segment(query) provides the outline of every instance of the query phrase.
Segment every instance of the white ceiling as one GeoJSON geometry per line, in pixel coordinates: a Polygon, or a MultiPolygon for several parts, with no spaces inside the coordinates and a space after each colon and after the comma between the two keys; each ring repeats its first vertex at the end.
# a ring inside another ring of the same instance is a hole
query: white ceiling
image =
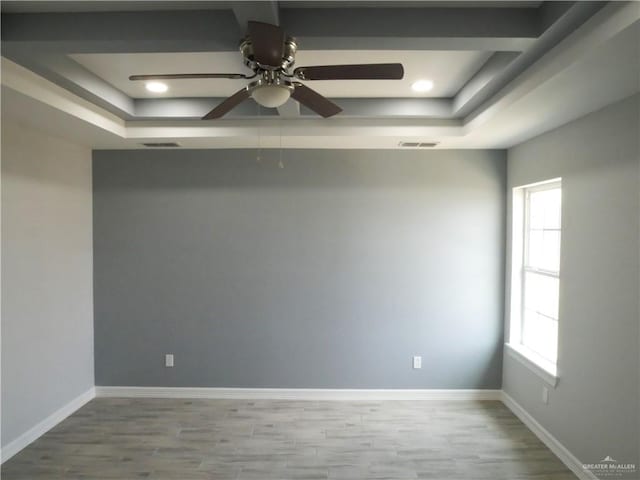
{"type": "Polygon", "coordinates": [[[194,121],[167,126],[146,122],[134,122],[124,137],[114,134],[90,124],[51,105],[60,104],[60,100],[46,104],[23,95],[10,88],[2,88],[2,119],[30,124],[43,131],[94,148],[140,148],[143,141],[176,141],[187,148],[275,148],[279,146],[301,148],[397,148],[399,141],[440,141],[438,148],[507,148],[610,104],[640,92],[640,22],[615,37],[584,55],[570,66],[545,81],[515,100],[509,102],[496,114],[477,128],[467,133],[455,128],[434,128],[424,121],[387,123],[362,122],[358,125],[349,124],[347,120],[329,119],[283,121],[276,126],[252,122],[224,121],[213,126],[194,121]]]}
{"type": "Polygon", "coordinates": [[[285,0],[278,3],[283,8],[335,8],[336,6],[352,8],[388,8],[392,7],[413,8],[439,8],[443,7],[450,8],[494,8],[498,7],[503,8],[537,8],[543,1],[516,0],[514,1],[500,0],[496,1],[490,0],[455,0],[451,1],[429,0],[317,0],[313,1],[285,0]]]}
{"type": "MultiPolygon", "coordinates": [[[[331,51],[311,51],[299,50],[296,56],[296,66],[315,65],[401,62],[405,69],[404,80],[388,81],[315,81],[307,83],[311,88],[330,98],[371,97],[452,97],[489,58],[491,52],[465,51],[354,51],[349,50],[331,51]],[[434,89],[426,93],[416,93],[411,88],[412,83],[420,79],[428,79],[434,82],[434,89]]],[[[246,80],[211,79],[207,80],[177,80],[165,81],[170,90],[163,94],[154,94],[146,90],[143,82],[133,82],[127,79],[131,74],[177,73],[253,73],[242,64],[242,55],[238,52],[192,52],[186,53],[79,54],[71,55],[73,59],[132,98],[183,97],[228,97],[247,84],[246,80]]]]}
{"type": "Polygon", "coordinates": [[[12,1],[2,1],[2,11],[9,13],[74,12],[133,11],[164,10],[227,9],[231,8],[231,2],[216,0],[162,0],[158,1],[148,0],[35,0],[14,0],[12,1]]]}
{"type": "MultiPolygon", "coordinates": [[[[234,2],[221,0],[163,0],[159,1],[143,0],[70,0],[14,0],[2,2],[2,11],[14,13],[63,12],[137,11],[158,10],[189,10],[230,9],[234,2]]],[[[497,7],[508,8],[537,8],[542,1],[517,0],[513,1],[456,0],[450,1],[426,0],[392,0],[382,1],[378,0],[334,1],[323,0],[317,1],[305,1],[295,0],[280,2],[281,8],[335,8],[336,6],[354,8],[387,8],[391,7],[422,8],[428,7],[493,8],[497,7]]]]}
{"type": "MultiPolygon", "coordinates": [[[[270,119],[243,118],[204,122],[198,120],[126,121],[83,98],[6,59],[2,59],[2,120],[27,124],[46,132],[92,148],[142,148],[141,143],[148,141],[176,141],[186,148],[286,148],[356,148],[395,149],[400,141],[438,141],[438,148],[507,148],[615,102],[640,92],[640,9],[631,4],[610,4],[597,16],[566,38],[510,82],[472,114],[460,119],[400,118],[353,118],[277,117],[270,119]]],[[[128,85],[127,75],[144,71],[125,71],[139,63],[114,62],[112,69],[104,75],[115,75],[113,69],[121,68],[121,81],[128,85]]],[[[437,71],[448,74],[451,66],[445,64],[437,71]]],[[[357,62],[363,61],[362,52],[358,52],[357,62]]],[[[376,61],[386,61],[378,52],[376,61]]],[[[312,85],[320,89],[320,81],[312,85]]],[[[121,60],[125,56],[114,55],[121,60]]]]}

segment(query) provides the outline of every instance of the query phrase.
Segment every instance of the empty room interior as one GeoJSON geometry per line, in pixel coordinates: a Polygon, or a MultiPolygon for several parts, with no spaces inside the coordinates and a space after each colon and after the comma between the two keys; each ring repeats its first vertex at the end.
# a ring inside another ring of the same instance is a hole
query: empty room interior
{"type": "Polygon", "coordinates": [[[83,479],[224,480],[640,480],[640,1],[82,1],[3,1],[1,5],[1,480],[83,479]]]}

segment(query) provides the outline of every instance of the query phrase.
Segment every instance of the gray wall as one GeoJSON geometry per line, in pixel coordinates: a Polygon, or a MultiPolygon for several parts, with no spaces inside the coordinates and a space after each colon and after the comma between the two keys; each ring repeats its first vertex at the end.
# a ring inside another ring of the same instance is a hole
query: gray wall
{"type": "Polygon", "coordinates": [[[94,386],[93,347],[91,151],[8,122],[3,116],[2,129],[2,283],[1,359],[2,441],[3,447],[81,394],[94,386]]]}
{"type": "Polygon", "coordinates": [[[501,383],[505,177],[505,151],[404,151],[288,150],[283,152],[285,169],[277,168],[278,151],[264,151],[262,163],[256,161],[256,150],[94,151],[94,257],[96,385],[363,388],[499,388],[501,383]],[[412,355],[423,355],[423,370],[411,370],[412,355]],[[164,353],[175,353],[175,369],[164,368],[164,353]]]}
{"type": "MultiPolygon", "coordinates": [[[[638,463],[640,416],[639,393],[639,336],[640,332],[639,287],[640,268],[639,261],[639,195],[640,155],[638,146],[640,98],[636,95],[509,150],[508,159],[508,186],[513,187],[555,177],[563,177],[563,217],[558,368],[560,380],[556,389],[551,391],[549,405],[541,403],[542,380],[509,356],[505,357],[503,388],[583,463],[597,463],[608,454],[621,463],[638,463]]],[[[627,478],[637,478],[636,473],[627,478]]]]}

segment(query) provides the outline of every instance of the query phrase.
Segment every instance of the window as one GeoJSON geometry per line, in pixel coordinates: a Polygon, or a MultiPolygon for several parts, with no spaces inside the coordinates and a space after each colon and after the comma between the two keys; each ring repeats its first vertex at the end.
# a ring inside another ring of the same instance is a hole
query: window
{"type": "Polygon", "coordinates": [[[556,372],[558,341],[561,220],[561,182],[559,178],[551,181],[521,187],[514,189],[513,206],[512,267],[510,334],[508,347],[527,362],[533,362],[535,368],[542,369],[543,373],[555,378],[556,372]]]}

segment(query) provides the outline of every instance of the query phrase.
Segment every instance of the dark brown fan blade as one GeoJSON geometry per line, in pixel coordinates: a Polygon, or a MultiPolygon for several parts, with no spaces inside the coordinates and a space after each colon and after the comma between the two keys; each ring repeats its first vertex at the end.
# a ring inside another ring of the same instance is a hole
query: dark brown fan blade
{"type": "Polygon", "coordinates": [[[128,79],[132,81],[149,80],[159,80],[182,79],[242,79],[253,78],[246,75],[238,73],[188,73],[186,74],[154,74],[132,75],[128,79]]]}
{"type": "Polygon", "coordinates": [[[248,21],[248,33],[251,39],[254,57],[257,62],[263,65],[277,67],[281,66],[283,56],[285,35],[283,30],[277,26],[260,22],[248,21]]]}
{"type": "Polygon", "coordinates": [[[374,64],[340,65],[316,66],[299,67],[294,70],[294,75],[300,79],[305,80],[393,80],[403,79],[404,71],[402,64],[398,63],[392,63],[390,64],[374,64]]]}
{"type": "Polygon", "coordinates": [[[304,85],[296,83],[295,88],[291,96],[291,97],[320,115],[325,118],[333,116],[342,111],[340,107],[315,91],[304,85]]]}
{"type": "Polygon", "coordinates": [[[220,118],[230,111],[250,96],[249,90],[246,87],[241,90],[237,92],[222,102],[202,118],[204,120],[215,119],[220,118]]]}

